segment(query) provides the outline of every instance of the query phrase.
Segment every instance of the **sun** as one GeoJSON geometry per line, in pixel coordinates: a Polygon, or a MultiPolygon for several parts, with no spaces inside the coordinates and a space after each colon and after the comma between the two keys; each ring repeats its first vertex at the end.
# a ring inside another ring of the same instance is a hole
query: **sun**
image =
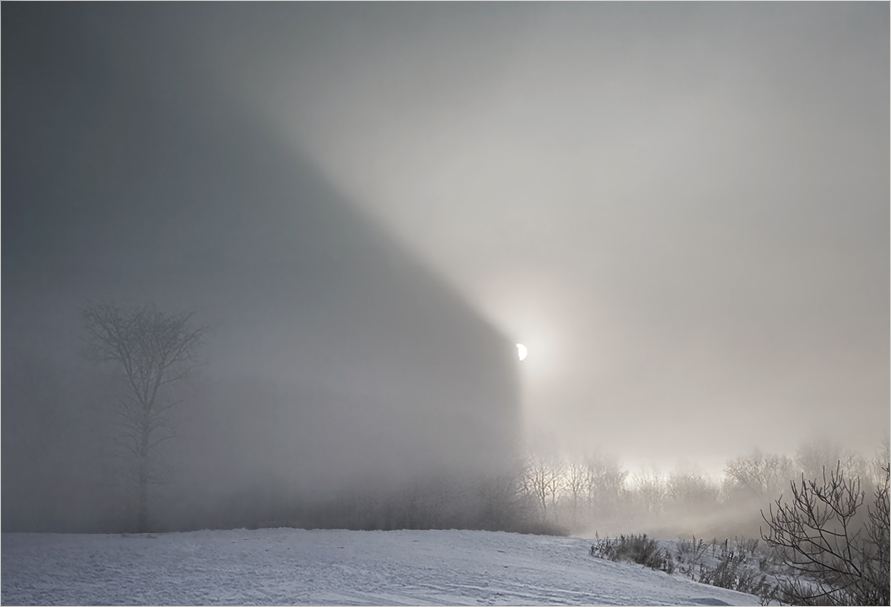
{"type": "Polygon", "coordinates": [[[519,343],[516,345],[518,357],[521,362],[527,357],[528,351],[526,347],[523,344],[519,343]]]}

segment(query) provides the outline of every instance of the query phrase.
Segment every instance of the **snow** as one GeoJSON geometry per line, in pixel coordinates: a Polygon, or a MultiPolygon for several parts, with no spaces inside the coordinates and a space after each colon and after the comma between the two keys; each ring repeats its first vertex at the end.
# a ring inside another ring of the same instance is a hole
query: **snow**
{"type": "Polygon", "coordinates": [[[2,590],[0,600],[4,604],[168,604],[457,605],[758,605],[757,597],[701,584],[632,564],[611,562],[589,556],[590,539],[475,531],[376,531],[308,530],[282,528],[137,535],[40,534],[4,533],[2,537],[2,590]]]}

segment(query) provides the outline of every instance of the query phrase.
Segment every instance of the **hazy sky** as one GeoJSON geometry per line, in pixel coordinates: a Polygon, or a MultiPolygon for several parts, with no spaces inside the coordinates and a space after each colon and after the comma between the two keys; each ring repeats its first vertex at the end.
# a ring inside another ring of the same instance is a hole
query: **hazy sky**
{"type": "Polygon", "coordinates": [[[889,6],[885,3],[695,3],[297,4],[130,5],[108,28],[98,19],[93,25],[122,51],[146,52],[148,75],[166,53],[207,75],[207,84],[239,99],[317,166],[346,198],[365,209],[449,281],[494,324],[530,349],[522,366],[524,407],[529,434],[548,436],[567,448],[604,449],[631,464],[693,462],[710,469],[758,444],[769,450],[791,452],[802,439],[823,433],[870,451],[889,433],[889,6]]]}
{"type": "Polygon", "coordinates": [[[211,23],[202,56],[223,86],[232,86],[318,163],[337,188],[374,214],[453,283],[498,326],[530,348],[522,367],[529,428],[569,446],[613,450],[627,460],[658,462],[724,460],[754,446],[790,451],[804,438],[823,433],[869,450],[889,432],[889,17],[887,4],[574,3],[570,4],[279,6],[237,9],[211,23]]]}

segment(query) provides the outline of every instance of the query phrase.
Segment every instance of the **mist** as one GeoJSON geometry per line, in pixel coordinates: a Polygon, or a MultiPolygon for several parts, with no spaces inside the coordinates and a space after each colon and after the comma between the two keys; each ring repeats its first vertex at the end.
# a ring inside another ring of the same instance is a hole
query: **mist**
{"type": "Polygon", "coordinates": [[[122,399],[114,368],[85,357],[82,311],[91,301],[185,313],[207,330],[194,371],[170,396],[181,401],[175,440],[158,456],[164,479],[151,490],[155,529],[256,525],[521,527],[532,507],[507,515],[503,501],[535,452],[610,454],[632,476],[654,466],[665,472],[687,465],[720,484],[727,462],[759,449],[795,459],[798,446],[819,437],[869,458],[889,435],[889,41],[887,5],[579,4],[3,5],[2,320],[3,530],[119,530],[131,524],[126,466],[115,446],[115,403],[122,399]],[[515,343],[528,346],[528,359],[517,361],[515,343]]]}

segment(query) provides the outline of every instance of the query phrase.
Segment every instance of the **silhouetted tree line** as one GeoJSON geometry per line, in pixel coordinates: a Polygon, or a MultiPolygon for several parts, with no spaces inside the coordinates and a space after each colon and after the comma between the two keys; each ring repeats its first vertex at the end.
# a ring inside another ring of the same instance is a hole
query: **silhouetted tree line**
{"type": "Polygon", "coordinates": [[[729,460],[725,466],[723,479],[714,478],[697,471],[680,469],[663,474],[656,470],[642,470],[632,473],[624,469],[619,461],[599,453],[561,457],[546,452],[530,454],[527,458],[519,488],[522,496],[544,520],[566,527],[573,532],[598,532],[609,535],[644,532],[661,537],[687,535],[731,537],[736,536],[758,537],[763,523],[760,513],[783,495],[790,496],[791,484],[802,479],[821,479],[824,469],[839,469],[850,479],[858,479],[865,491],[870,492],[884,484],[882,465],[887,459],[887,449],[871,458],[843,448],[829,440],[815,440],[801,445],[793,457],[767,453],[757,449],[748,455],[729,460]]]}

